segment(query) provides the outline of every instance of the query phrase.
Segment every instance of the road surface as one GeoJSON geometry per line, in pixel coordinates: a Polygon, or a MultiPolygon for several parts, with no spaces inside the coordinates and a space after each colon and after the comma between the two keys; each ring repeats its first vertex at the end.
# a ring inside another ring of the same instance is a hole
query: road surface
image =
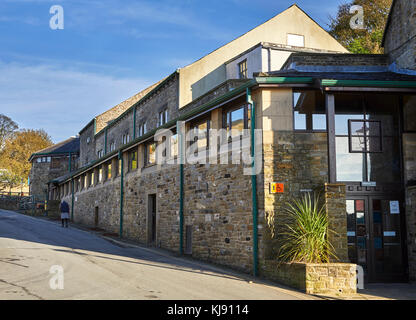
{"type": "Polygon", "coordinates": [[[181,258],[157,249],[132,246],[120,246],[95,234],[72,227],[62,228],[58,222],[26,216],[10,211],[0,210],[0,299],[39,299],[43,300],[58,299],[115,299],[164,300],[294,300],[311,299],[311,296],[259,281],[250,282],[248,276],[232,272],[188,259],[181,258]]]}

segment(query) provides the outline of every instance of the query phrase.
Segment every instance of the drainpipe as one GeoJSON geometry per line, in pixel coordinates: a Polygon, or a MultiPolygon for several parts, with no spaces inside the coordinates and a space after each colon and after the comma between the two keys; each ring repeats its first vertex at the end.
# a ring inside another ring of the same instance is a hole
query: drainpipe
{"type": "Polygon", "coordinates": [[[123,226],[123,208],[124,188],[124,162],[123,155],[121,151],[119,151],[118,158],[120,161],[121,159],[121,169],[120,195],[120,227],[119,234],[120,238],[122,238],[123,226]]]}
{"type": "Polygon", "coordinates": [[[258,275],[258,215],[257,192],[256,176],[255,165],[255,122],[255,104],[252,98],[251,93],[251,89],[247,87],[247,101],[251,106],[251,146],[252,168],[251,182],[252,186],[252,204],[253,226],[253,275],[256,276],[258,275]]]}
{"type": "Polygon", "coordinates": [[[179,240],[180,254],[183,255],[183,235],[184,213],[184,159],[184,143],[185,143],[181,125],[180,126],[180,122],[177,122],[177,129],[179,140],[179,147],[180,173],[179,171],[180,179],[180,193],[179,220],[179,230],[180,236],[179,234],[180,239],[179,240]]]}

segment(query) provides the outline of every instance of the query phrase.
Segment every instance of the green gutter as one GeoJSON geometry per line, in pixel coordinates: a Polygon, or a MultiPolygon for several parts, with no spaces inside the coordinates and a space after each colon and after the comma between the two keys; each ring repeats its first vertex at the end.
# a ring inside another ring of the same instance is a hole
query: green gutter
{"type": "Polygon", "coordinates": [[[322,86],[331,87],[370,87],[393,88],[416,88],[416,81],[394,81],[360,80],[340,80],[326,79],[322,79],[321,82],[322,86]]]}
{"type": "Polygon", "coordinates": [[[184,167],[183,162],[184,164],[183,152],[184,140],[183,133],[181,129],[177,123],[177,130],[179,139],[178,144],[179,142],[179,149],[180,171],[180,192],[179,219],[179,243],[180,253],[182,256],[184,252],[183,247],[183,239],[184,205],[184,167]]]}
{"type": "Polygon", "coordinates": [[[120,150],[118,155],[118,159],[121,160],[121,166],[120,193],[120,222],[119,237],[122,238],[123,236],[123,209],[124,189],[124,160],[123,155],[121,150],[120,150]]]}
{"type": "Polygon", "coordinates": [[[314,79],[311,77],[257,77],[255,79],[258,84],[310,84],[314,82],[314,79]]]}
{"type": "Polygon", "coordinates": [[[252,186],[252,205],[253,227],[253,275],[256,276],[258,275],[258,215],[257,192],[256,168],[255,155],[255,120],[256,122],[255,113],[255,104],[252,98],[251,93],[251,89],[247,87],[247,101],[251,106],[251,122],[250,120],[251,128],[251,146],[252,168],[251,182],[252,186]]]}

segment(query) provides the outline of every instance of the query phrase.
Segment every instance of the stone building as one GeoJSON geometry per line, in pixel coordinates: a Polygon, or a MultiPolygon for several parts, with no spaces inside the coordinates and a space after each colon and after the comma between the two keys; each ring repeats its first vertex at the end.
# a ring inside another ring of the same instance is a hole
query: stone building
{"type": "Polygon", "coordinates": [[[50,199],[64,199],[71,204],[71,216],[74,221],[102,228],[145,244],[157,246],[255,274],[268,274],[268,262],[276,259],[280,244],[279,231],[288,220],[284,210],[287,201],[312,191],[320,191],[325,201],[331,227],[338,232],[330,238],[340,262],[355,263],[363,266],[366,282],[416,280],[416,260],[414,254],[415,191],[413,187],[416,170],[415,139],[416,77],[408,70],[399,73],[391,66],[395,58],[391,55],[351,55],[295,5],[281,14],[185,68],[176,71],[156,85],[117,117],[98,131],[92,120],[80,134],[82,161],[78,170],[51,181],[50,199]],[[247,161],[241,154],[255,155],[247,161]],[[83,152],[90,154],[87,162],[83,152]]]}
{"type": "Polygon", "coordinates": [[[48,197],[48,182],[67,173],[78,169],[78,163],[80,146],[78,137],[72,137],[66,140],[32,154],[29,160],[32,164],[29,176],[29,194],[37,198],[46,200],[48,197]]]}

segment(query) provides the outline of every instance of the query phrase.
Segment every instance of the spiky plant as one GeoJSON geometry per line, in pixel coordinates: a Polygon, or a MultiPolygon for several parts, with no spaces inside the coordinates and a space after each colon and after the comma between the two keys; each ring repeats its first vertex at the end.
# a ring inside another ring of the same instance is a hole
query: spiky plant
{"type": "Polygon", "coordinates": [[[331,257],[336,258],[334,249],[328,239],[329,232],[334,232],[328,228],[328,219],[325,208],[325,204],[321,204],[319,195],[314,195],[312,200],[310,193],[306,193],[301,199],[295,199],[287,203],[285,210],[293,222],[285,225],[286,229],[282,234],[283,241],[280,247],[279,257],[280,261],[291,262],[316,263],[328,263],[331,257]]]}

